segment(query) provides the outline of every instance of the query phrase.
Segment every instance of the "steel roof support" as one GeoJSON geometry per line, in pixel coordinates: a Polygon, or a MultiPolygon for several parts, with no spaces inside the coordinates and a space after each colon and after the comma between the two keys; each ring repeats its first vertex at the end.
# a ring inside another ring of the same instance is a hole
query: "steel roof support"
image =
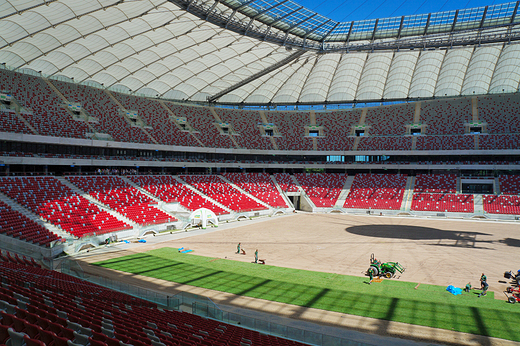
{"type": "Polygon", "coordinates": [[[212,96],[208,97],[208,102],[213,102],[223,96],[265,75],[287,64],[301,56],[306,51],[302,50],[297,50],[296,52],[274,64],[259,72],[231,86],[212,96]]]}

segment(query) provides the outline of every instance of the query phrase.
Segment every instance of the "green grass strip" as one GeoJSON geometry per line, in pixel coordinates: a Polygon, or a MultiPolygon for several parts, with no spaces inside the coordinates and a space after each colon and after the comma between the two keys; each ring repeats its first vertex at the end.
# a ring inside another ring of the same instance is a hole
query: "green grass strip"
{"type": "Polygon", "coordinates": [[[382,283],[366,284],[366,278],[240,262],[179,253],[173,248],[162,248],[150,251],[95,263],[100,266],[139,275],[255,298],[349,314],[488,336],[516,341],[520,341],[520,304],[510,304],[500,300],[495,300],[491,291],[486,297],[477,298],[478,291],[455,296],[446,291],[446,287],[422,284],[415,290],[416,283],[385,279],[382,283]]]}

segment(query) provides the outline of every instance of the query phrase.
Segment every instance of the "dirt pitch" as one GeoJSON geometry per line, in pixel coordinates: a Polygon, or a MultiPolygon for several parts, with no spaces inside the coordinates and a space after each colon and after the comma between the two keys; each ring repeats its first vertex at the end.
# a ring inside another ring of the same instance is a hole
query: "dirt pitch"
{"type": "MultiPolygon", "coordinates": [[[[160,240],[163,236],[153,238],[153,243],[132,246],[126,251],[105,252],[97,255],[93,253],[82,259],[87,263],[167,246],[193,249],[196,255],[224,258],[247,262],[253,261],[255,248],[259,250],[259,258],[264,260],[270,265],[350,275],[363,276],[368,266],[371,252],[381,261],[398,261],[406,267],[406,272],[398,279],[418,283],[463,286],[470,280],[475,287],[479,285],[480,274],[484,272],[497,299],[504,299],[503,291],[507,285],[503,281],[503,271],[520,269],[518,250],[520,246],[520,224],[508,222],[475,221],[373,216],[355,216],[331,214],[312,214],[300,213],[258,221],[250,221],[222,225],[217,231],[191,236],[165,241],[160,240]],[[235,253],[238,241],[247,254],[241,255],[235,253]]],[[[397,323],[349,316],[349,323],[344,320],[345,314],[331,313],[326,319],[324,311],[307,308],[305,313],[298,313],[298,318],[380,334],[452,344],[481,345],[520,344],[502,340],[397,323]],[[372,326],[385,323],[385,328],[372,326]]],[[[278,314],[293,317],[295,308],[268,302],[245,297],[230,299],[228,294],[164,282],[158,280],[119,273],[118,279],[142,286],[147,286],[162,291],[169,289],[184,290],[207,296],[218,302],[235,304],[278,314]],[[158,289],[158,285],[163,285],[163,289],[158,289]]],[[[113,276],[109,269],[84,267],[85,271],[113,276]]]]}

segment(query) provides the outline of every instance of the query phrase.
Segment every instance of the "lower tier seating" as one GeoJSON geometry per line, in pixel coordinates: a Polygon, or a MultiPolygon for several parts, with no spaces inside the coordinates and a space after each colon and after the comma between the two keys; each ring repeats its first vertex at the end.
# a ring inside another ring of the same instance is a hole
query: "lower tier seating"
{"type": "Polygon", "coordinates": [[[62,273],[8,261],[0,261],[0,274],[2,281],[0,288],[0,344],[63,346],[71,345],[116,346],[132,345],[137,346],[198,346],[228,346],[275,346],[302,345],[304,344],[265,334],[183,312],[172,311],[160,309],[153,303],[86,282],[62,273]]]}
{"type": "Polygon", "coordinates": [[[0,179],[0,191],[27,208],[31,210],[45,220],[59,227],[64,231],[78,237],[81,237],[95,233],[100,234],[118,231],[131,228],[131,226],[121,221],[74,192],[54,177],[5,177],[0,179]]]}
{"type": "Polygon", "coordinates": [[[287,208],[287,205],[274,184],[268,173],[224,173],[223,176],[242,189],[257,198],[273,207],[287,208]]]}
{"type": "Polygon", "coordinates": [[[158,224],[177,221],[177,219],[153,206],[156,202],[142,193],[119,177],[115,176],[85,176],[81,177],[68,177],[67,179],[84,191],[88,193],[93,197],[135,222],[142,225],[158,224]]]}
{"type": "Polygon", "coordinates": [[[344,204],[344,208],[373,209],[397,210],[401,208],[402,201],[404,193],[406,187],[407,175],[391,174],[357,174],[353,182],[348,196],[344,204]]]}
{"type": "Polygon", "coordinates": [[[346,174],[323,173],[311,174],[303,174],[299,173],[294,175],[304,190],[316,207],[333,207],[335,204],[345,184],[347,178],[346,174]]]}
{"type": "Polygon", "coordinates": [[[276,180],[282,191],[287,192],[298,192],[299,188],[295,183],[292,178],[290,174],[286,173],[275,173],[274,176],[276,180]]]}
{"type": "Polygon", "coordinates": [[[226,210],[220,207],[208,199],[197,193],[175,179],[173,176],[161,175],[159,176],[129,176],[128,178],[153,195],[167,203],[178,202],[184,207],[193,211],[200,208],[205,208],[213,211],[216,215],[229,214],[226,210]]]}
{"type": "Polygon", "coordinates": [[[448,194],[432,193],[417,193],[413,195],[411,210],[420,211],[431,211],[454,212],[474,213],[474,199],[472,194],[454,194],[446,193],[448,194]]]}
{"type": "Polygon", "coordinates": [[[268,208],[252,199],[227,183],[217,175],[194,175],[190,176],[180,176],[183,180],[205,194],[209,197],[234,211],[244,211],[264,210],[268,208]]]}
{"type": "Polygon", "coordinates": [[[483,195],[483,207],[485,212],[496,214],[507,214],[520,215],[520,196],[500,195],[483,195]]]}
{"type": "Polygon", "coordinates": [[[44,227],[31,220],[24,215],[11,209],[8,205],[0,201],[0,234],[2,234],[39,245],[49,247],[51,242],[61,239],[57,235],[51,232],[44,227]]]}

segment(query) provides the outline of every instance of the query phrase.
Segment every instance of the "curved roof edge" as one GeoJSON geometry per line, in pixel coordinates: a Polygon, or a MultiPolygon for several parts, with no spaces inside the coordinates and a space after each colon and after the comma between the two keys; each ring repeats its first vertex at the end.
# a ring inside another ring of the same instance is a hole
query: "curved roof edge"
{"type": "Polygon", "coordinates": [[[188,0],[168,0],[183,9],[209,22],[241,34],[282,45],[298,47],[324,52],[341,50],[356,51],[425,48],[514,41],[519,39],[517,31],[510,28],[520,24],[520,16],[518,12],[520,1],[482,7],[424,14],[346,22],[337,22],[305,8],[290,0],[223,0],[219,2],[233,11],[220,11],[208,2],[188,0]],[[250,18],[249,22],[237,20],[237,12],[250,18]]]}

